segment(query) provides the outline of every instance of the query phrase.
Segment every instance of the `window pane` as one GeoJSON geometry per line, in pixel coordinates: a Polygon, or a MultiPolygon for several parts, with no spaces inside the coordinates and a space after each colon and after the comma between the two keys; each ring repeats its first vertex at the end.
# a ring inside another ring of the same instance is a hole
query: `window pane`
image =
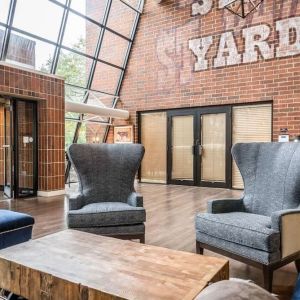
{"type": "Polygon", "coordinates": [[[85,90],[80,88],[76,88],[71,86],[66,85],[65,88],[65,99],[66,101],[77,102],[83,102],[86,92],[85,90]]]}
{"type": "MultiPolygon", "coordinates": [[[[239,106],[233,107],[232,114],[232,144],[240,143],[261,142],[272,142],[272,104],[263,104],[259,105],[239,106]]],[[[234,188],[243,189],[243,180],[241,176],[240,172],[235,162],[233,160],[232,171],[232,187],[234,188]]]]}
{"type": "Polygon", "coordinates": [[[80,115],[79,113],[69,112],[66,111],[65,114],[65,118],[71,118],[69,119],[79,120],[80,115]]]}
{"type": "Polygon", "coordinates": [[[66,119],[65,124],[65,147],[66,151],[67,149],[73,142],[74,135],[77,124],[77,122],[73,121],[67,121],[66,119]]]}
{"type": "Polygon", "coordinates": [[[3,44],[4,35],[5,31],[5,28],[1,26],[0,27],[0,52],[1,52],[3,44]]]}
{"type": "Polygon", "coordinates": [[[141,114],[141,142],[145,148],[145,154],[141,166],[141,178],[142,182],[166,183],[167,171],[167,165],[166,156],[167,146],[166,142],[167,130],[167,117],[166,112],[160,112],[156,113],[149,113],[141,114]]]}
{"type": "Polygon", "coordinates": [[[102,23],[103,18],[106,6],[107,0],[100,0],[102,1],[96,0],[72,0],[71,4],[71,8],[79,12],[84,15],[85,15],[94,20],[100,23],[102,23]]]}
{"type": "Polygon", "coordinates": [[[6,60],[14,63],[45,72],[49,72],[53,58],[55,47],[52,45],[12,31],[9,42],[8,51],[6,60]]]}
{"type": "Polygon", "coordinates": [[[57,41],[62,18],[63,12],[63,8],[53,3],[48,0],[18,0],[17,3],[14,19],[13,26],[23,30],[41,37],[46,38],[54,42],[57,41]]]}
{"type": "Polygon", "coordinates": [[[6,24],[7,24],[7,20],[10,3],[10,0],[0,0],[0,21],[6,24]]]}
{"type": "Polygon", "coordinates": [[[112,29],[128,37],[130,37],[134,21],[137,13],[127,6],[118,0],[113,0],[110,12],[108,19],[107,26],[112,29]]]}
{"type": "Polygon", "coordinates": [[[69,15],[66,27],[63,41],[63,45],[73,49],[75,49],[91,56],[95,56],[95,50],[100,31],[100,27],[90,22],[85,19],[70,12],[69,15]],[[88,39],[85,38],[88,37],[88,39]]]}
{"type": "Polygon", "coordinates": [[[92,85],[92,89],[96,90],[113,94],[115,94],[119,78],[120,78],[121,70],[98,62],[96,68],[92,85]]]}
{"type": "Polygon", "coordinates": [[[103,94],[91,91],[88,98],[88,102],[86,103],[93,105],[97,105],[101,107],[112,107],[112,105],[114,98],[108,95],[103,94]]]}
{"type": "Polygon", "coordinates": [[[201,117],[201,144],[203,148],[203,153],[201,156],[201,173],[201,181],[212,182],[226,182],[226,113],[219,113],[217,114],[203,114],[201,117]]]}
{"type": "Polygon", "coordinates": [[[131,6],[137,9],[139,8],[139,4],[140,0],[122,0],[127,3],[131,6]]]}
{"type": "Polygon", "coordinates": [[[65,50],[61,50],[57,67],[56,74],[61,76],[65,79],[66,83],[67,83],[83,87],[86,87],[87,82],[92,62],[92,60],[81,55],[65,50]]]}
{"type": "Polygon", "coordinates": [[[86,142],[89,143],[101,143],[103,142],[103,138],[105,133],[106,127],[105,125],[87,122],[85,125],[86,142]]]}
{"type": "Polygon", "coordinates": [[[119,66],[123,66],[124,61],[125,57],[128,47],[129,43],[124,39],[106,30],[104,36],[99,56],[99,59],[106,61],[119,66]]]}
{"type": "Polygon", "coordinates": [[[81,144],[83,143],[87,143],[86,132],[86,123],[82,123],[81,127],[80,127],[78,139],[77,143],[81,144]]]}

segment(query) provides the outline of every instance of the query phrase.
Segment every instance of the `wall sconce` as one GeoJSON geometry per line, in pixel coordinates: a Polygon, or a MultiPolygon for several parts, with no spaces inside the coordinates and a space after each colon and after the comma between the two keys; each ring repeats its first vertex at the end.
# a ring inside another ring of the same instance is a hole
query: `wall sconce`
{"type": "Polygon", "coordinates": [[[233,13],[241,17],[242,18],[244,18],[257,9],[259,5],[264,1],[262,0],[227,0],[228,4],[224,7],[233,13]]]}
{"type": "Polygon", "coordinates": [[[100,140],[99,136],[93,136],[92,141],[92,143],[99,143],[100,141],[100,140]]]}

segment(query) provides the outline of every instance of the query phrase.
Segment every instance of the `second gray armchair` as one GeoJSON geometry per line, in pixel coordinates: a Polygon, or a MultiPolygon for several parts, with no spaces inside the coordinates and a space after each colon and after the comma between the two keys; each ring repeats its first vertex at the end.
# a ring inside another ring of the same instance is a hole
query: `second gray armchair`
{"type": "Polygon", "coordinates": [[[72,144],[68,150],[68,156],[77,174],[79,181],[79,193],[69,198],[69,209],[67,219],[69,228],[97,234],[129,239],[139,239],[143,244],[145,241],[145,226],[146,214],[143,204],[143,197],[135,192],[134,187],[134,180],[144,154],[144,147],[139,144],[72,144]]]}
{"type": "Polygon", "coordinates": [[[197,252],[202,253],[204,248],[228,256],[259,268],[263,269],[265,288],[271,291],[273,271],[286,264],[295,261],[299,273],[300,269],[300,240],[299,236],[300,220],[300,143],[245,143],[234,145],[232,151],[233,156],[242,175],[245,187],[244,194],[239,200],[216,200],[208,202],[208,213],[199,213],[196,217],[196,238],[197,252]]]}

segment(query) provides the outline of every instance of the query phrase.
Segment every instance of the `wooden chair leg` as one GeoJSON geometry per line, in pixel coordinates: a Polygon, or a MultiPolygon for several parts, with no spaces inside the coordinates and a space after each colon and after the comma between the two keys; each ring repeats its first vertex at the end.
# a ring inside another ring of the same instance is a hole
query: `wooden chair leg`
{"type": "Polygon", "coordinates": [[[267,266],[263,266],[263,276],[264,288],[271,293],[272,291],[273,275],[273,269],[267,266]]]}
{"type": "Polygon", "coordinates": [[[197,240],[196,243],[196,253],[202,255],[203,255],[204,250],[201,246],[200,248],[200,244],[197,240]]]}
{"type": "Polygon", "coordinates": [[[300,273],[300,259],[296,260],[295,261],[295,265],[298,273],[300,273]]]}

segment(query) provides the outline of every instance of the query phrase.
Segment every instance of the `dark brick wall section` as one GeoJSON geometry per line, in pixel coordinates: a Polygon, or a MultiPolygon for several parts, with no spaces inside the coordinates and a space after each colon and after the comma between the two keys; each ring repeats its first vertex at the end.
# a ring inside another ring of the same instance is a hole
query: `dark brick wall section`
{"type": "Polygon", "coordinates": [[[18,69],[14,67],[5,65],[0,65],[0,95],[11,95],[15,97],[34,99],[38,101],[38,135],[39,143],[38,147],[39,163],[39,190],[43,191],[64,190],[64,138],[65,134],[64,121],[64,80],[55,77],[18,69]]]}

